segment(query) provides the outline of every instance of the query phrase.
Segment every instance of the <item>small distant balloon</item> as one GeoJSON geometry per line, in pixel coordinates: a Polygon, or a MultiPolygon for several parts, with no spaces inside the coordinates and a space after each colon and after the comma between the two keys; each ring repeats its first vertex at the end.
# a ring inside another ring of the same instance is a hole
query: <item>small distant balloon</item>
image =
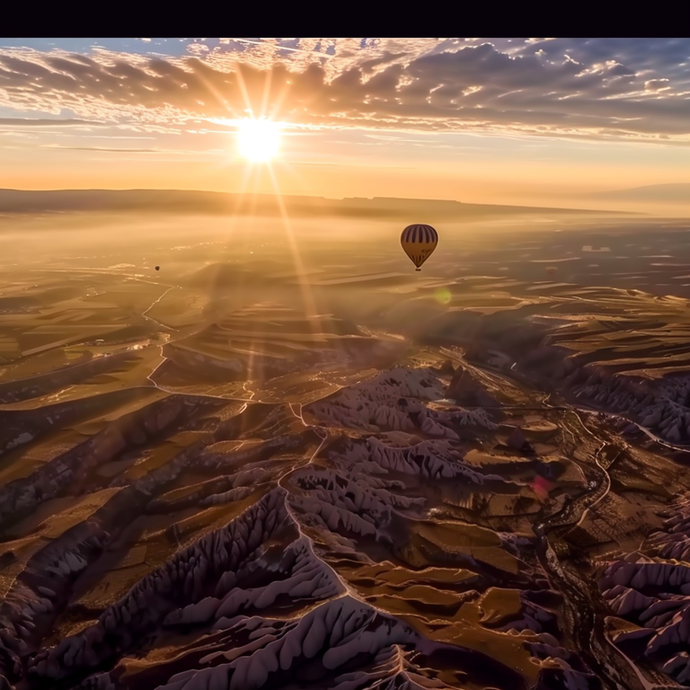
{"type": "Polygon", "coordinates": [[[556,267],[551,266],[553,267],[548,267],[547,270],[548,274],[553,277],[556,273],[557,271],[556,267]]]}
{"type": "Polygon", "coordinates": [[[160,266],[155,266],[155,270],[158,271],[160,270],[160,266]]]}
{"type": "Polygon", "coordinates": [[[418,272],[423,264],[426,261],[436,248],[438,243],[438,233],[432,226],[424,224],[414,224],[406,227],[401,234],[401,245],[404,251],[414,264],[418,272]]]}

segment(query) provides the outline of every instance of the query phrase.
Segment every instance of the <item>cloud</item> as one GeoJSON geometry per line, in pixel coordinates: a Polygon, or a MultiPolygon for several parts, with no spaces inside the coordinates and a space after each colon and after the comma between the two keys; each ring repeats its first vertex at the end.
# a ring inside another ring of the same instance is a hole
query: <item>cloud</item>
{"type": "Polygon", "coordinates": [[[295,161],[290,165],[299,166],[331,167],[340,169],[345,168],[389,169],[408,170],[414,170],[418,168],[414,166],[392,165],[361,164],[343,163],[333,163],[310,161],[295,161]]]}
{"type": "MultiPolygon", "coordinates": [[[[161,149],[145,149],[123,148],[88,147],[66,146],[51,144],[47,144],[41,148],[67,150],[90,151],[104,152],[123,153],[161,153],[161,149]]],[[[172,153],[180,153],[176,151],[169,151],[172,153]]]]}
{"type": "Polygon", "coordinates": [[[0,127],[48,127],[53,128],[58,127],[73,127],[77,126],[82,127],[105,126],[104,123],[89,120],[77,119],[60,119],[38,118],[4,118],[0,117],[0,127]]]}
{"type": "Polygon", "coordinates": [[[670,89],[668,85],[669,80],[664,78],[665,79],[655,79],[649,80],[644,82],[645,90],[650,91],[658,91],[670,89]]]}
{"type": "Polygon", "coordinates": [[[182,128],[189,119],[218,120],[245,117],[247,107],[293,124],[336,129],[361,128],[396,131],[489,132],[507,135],[626,140],[686,145],[690,140],[690,40],[683,39],[486,39],[214,39],[188,44],[186,56],[145,55],[94,49],[87,55],[56,50],[0,49],[0,103],[26,112],[75,113],[75,120],[127,123],[144,131],[150,128],[182,128]]]}
{"type": "Polygon", "coordinates": [[[191,156],[210,155],[217,155],[222,152],[218,150],[208,150],[204,151],[154,148],[125,148],[103,147],[81,146],[71,146],[56,144],[46,144],[41,146],[42,149],[78,151],[86,151],[103,153],[132,154],[152,154],[187,155],[191,156]]]}

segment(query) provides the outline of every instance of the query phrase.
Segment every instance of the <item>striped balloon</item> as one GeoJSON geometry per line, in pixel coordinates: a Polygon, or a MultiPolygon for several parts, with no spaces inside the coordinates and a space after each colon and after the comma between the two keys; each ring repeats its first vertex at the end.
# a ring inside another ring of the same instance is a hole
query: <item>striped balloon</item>
{"type": "Polygon", "coordinates": [[[418,272],[420,268],[433,252],[438,244],[438,234],[436,230],[429,225],[423,224],[414,224],[406,227],[403,231],[401,237],[401,246],[407,255],[415,265],[418,272]]]}

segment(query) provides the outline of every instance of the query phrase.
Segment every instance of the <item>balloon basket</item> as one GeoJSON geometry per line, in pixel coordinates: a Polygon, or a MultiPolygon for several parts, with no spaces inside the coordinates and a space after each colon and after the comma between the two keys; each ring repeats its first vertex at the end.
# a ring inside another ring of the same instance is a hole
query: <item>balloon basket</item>
{"type": "Polygon", "coordinates": [[[421,272],[421,268],[416,268],[415,270],[419,272],[420,270],[421,272]]]}

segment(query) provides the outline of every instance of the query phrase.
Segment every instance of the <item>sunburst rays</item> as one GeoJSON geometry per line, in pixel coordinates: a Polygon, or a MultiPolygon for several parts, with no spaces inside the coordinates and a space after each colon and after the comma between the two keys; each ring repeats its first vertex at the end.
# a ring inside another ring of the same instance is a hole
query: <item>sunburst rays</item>
{"type": "MultiPolygon", "coordinates": [[[[284,201],[274,163],[268,155],[248,155],[244,165],[240,187],[229,223],[225,254],[227,258],[231,252],[237,255],[237,248],[244,244],[241,234],[245,233],[249,223],[253,225],[262,175],[267,173],[280,215],[286,245],[289,249],[298,284],[304,312],[314,335],[321,333],[322,319],[317,312],[316,301],[307,277],[302,252],[284,201]]],[[[244,106],[241,113],[227,103],[220,93],[213,91],[216,98],[228,108],[229,118],[221,123],[237,128],[238,133],[249,123],[262,122],[281,129],[281,136],[289,137],[299,133],[289,131],[300,126],[279,121],[283,106],[290,89],[290,80],[277,85],[270,71],[266,75],[260,95],[251,93],[238,64],[236,74],[244,106]],[[254,101],[261,103],[257,113],[254,101]]],[[[288,160],[276,160],[288,173],[303,183],[301,176],[290,165],[288,160]]]]}

